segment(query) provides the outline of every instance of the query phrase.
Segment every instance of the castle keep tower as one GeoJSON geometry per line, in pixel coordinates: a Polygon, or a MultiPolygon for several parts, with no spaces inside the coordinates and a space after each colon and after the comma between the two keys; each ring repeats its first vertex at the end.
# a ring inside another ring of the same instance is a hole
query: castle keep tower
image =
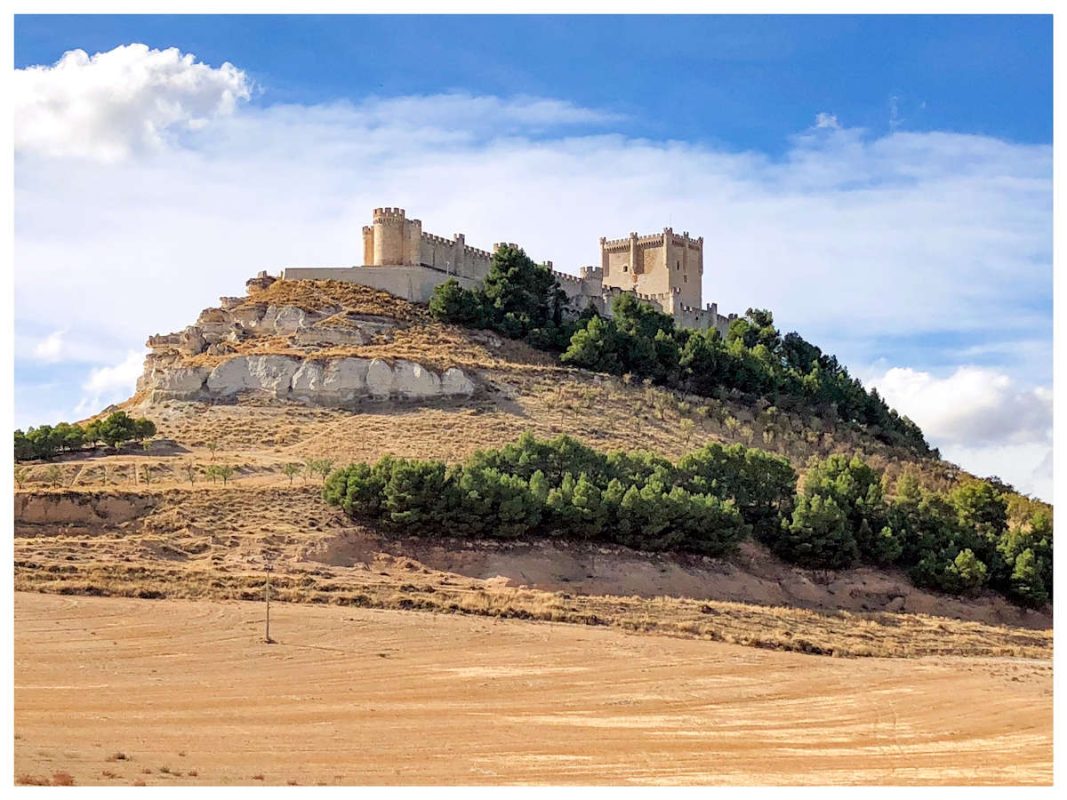
{"type": "Polygon", "coordinates": [[[369,266],[418,266],[421,260],[422,221],[417,219],[406,219],[405,209],[387,207],[374,209],[371,225],[363,227],[364,254],[364,265],[369,266]]]}
{"type": "Polygon", "coordinates": [[[671,296],[671,306],[682,305],[699,310],[702,301],[703,237],[692,239],[687,231],[680,235],[674,233],[672,228],[666,227],[661,234],[641,236],[633,232],[626,238],[610,240],[601,237],[601,268],[603,285],[650,296],[671,296]]]}

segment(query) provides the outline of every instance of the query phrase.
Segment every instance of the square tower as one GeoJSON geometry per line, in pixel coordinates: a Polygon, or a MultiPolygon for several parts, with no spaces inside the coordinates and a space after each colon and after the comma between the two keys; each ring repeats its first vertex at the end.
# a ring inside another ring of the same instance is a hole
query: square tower
{"type": "Polygon", "coordinates": [[[633,232],[626,238],[610,240],[601,237],[601,265],[604,286],[636,291],[644,295],[672,295],[671,305],[681,304],[699,309],[702,301],[703,237],[691,238],[687,231],[679,236],[668,226],[659,234],[640,236],[633,232]]]}

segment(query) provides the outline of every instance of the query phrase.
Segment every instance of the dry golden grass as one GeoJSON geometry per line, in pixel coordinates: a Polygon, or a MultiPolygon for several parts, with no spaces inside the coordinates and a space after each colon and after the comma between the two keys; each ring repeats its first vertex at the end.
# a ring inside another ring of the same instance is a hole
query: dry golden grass
{"type": "MultiPolygon", "coordinates": [[[[753,445],[785,455],[801,472],[811,456],[857,452],[893,479],[904,469],[916,470],[925,485],[944,489],[957,478],[954,466],[886,447],[854,426],[758,404],[690,397],[621,379],[567,369],[522,344],[434,323],[423,308],[351,283],[281,281],[245,301],[394,318],[399,325],[364,346],[316,350],[316,357],[356,355],[470,369],[482,388],[474,399],[417,405],[369,403],[349,410],[304,407],[245,397],[232,404],[127,401],[123,406],[156,422],[161,438],[147,449],[63,455],[54,489],[51,465],[30,465],[15,502],[17,783],[47,785],[106,782],[247,784],[408,783],[1042,783],[1051,780],[1051,616],[1018,610],[995,596],[965,602],[913,591],[898,576],[865,569],[841,572],[831,585],[780,563],[753,543],[730,561],[636,554],[621,548],[545,543],[498,544],[384,537],[353,523],[319,499],[319,478],[282,471],[311,459],[374,461],[385,454],[456,461],[529,432],[544,438],[566,433],[600,449],[641,447],[674,459],[710,441],[753,445]],[[260,645],[259,606],[228,601],[262,600],[268,558],[279,646],[260,645]],[[233,748],[234,714],[263,741],[264,753],[233,748]],[[234,468],[230,484],[209,483],[204,470],[220,463],[234,468]],[[940,615],[865,612],[868,597],[878,607],[905,607],[940,615]],[[182,726],[157,712],[162,702],[179,704],[182,726]],[[595,662],[596,676],[568,679],[595,662]],[[292,760],[276,757],[300,741],[292,760]],[[806,658],[802,653],[871,659],[806,658]],[[123,709],[102,719],[99,707],[123,709]]],[[[261,336],[240,343],[241,352],[298,353],[286,338],[261,336]]]]}
{"type": "MultiPolygon", "coordinates": [[[[484,390],[477,399],[413,406],[368,403],[352,411],[281,406],[251,399],[238,406],[204,406],[176,403],[145,406],[140,396],[122,405],[157,422],[161,435],[176,440],[192,459],[204,460],[203,447],[215,440],[242,469],[242,476],[273,469],[295,456],[373,460],[385,453],[459,460],[478,447],[495,446],[528,430],[544,437],[565,432],[601,448],[643,447],[674,458],[709,441],[738,442],[785,455],[801,470],[810,458],[837,452],[857,452],[893,478],[904,468],[916,469],[930,487],[942,487],[954,480],[954,467],[881,444],[855,426],[809,414],[783,411],[762,401],[756,405],[684,395],[628,380],[561,367],[553,356],[493,334],[434,323],[425,308],[366,287],[335,281],[278,281],[245,302],[251,304],[291,305],[308,310],[343,309],[343,313],[388,317],[398,326],[364,345],[317,348],[310,356],[317,358],[353,356],[391,360],[410,359],[439,370],[456,365],[476,374],[484,390]]],[[[309,352],[292,344],[287,336],[257,334],[236,344],[237,352],[308,356],[309,352]]],[[[227,357],[200,354],[187,362],[213,364],[227,357]]],[[[83,485],[94,476],[88,473],[83,481],[72,475],[70,485],[83,485]]],[[[31,469],[31,481],[41,483],[41,469],[31,469]]]]}
{"type": "Polygon", "coordinates": [[[283,465],[324,457],[338,464],[375,460],[385,454],[459,461],[480,448],[499,446],[527,431],[543,437],[566,433],[600,449],[642,447],[675,459],[709,441],[755,441],[790,458],[801,469],[808,457],[836,451],[861,452],[872,464],[900,469],[904,463],[925,473],[928,484],[949,480],[940,461],[912,460],[848,427],[818,421],[818,436],[809,438],[814,421],[793,414],[697,398],[574,370],[529,365],[481,371],[487,392],[471,401],[406,406],[369,404],[355,411],[285,405],[250,399],[231,405],[170,403],[145,409],[166,439],[148,450],[61,459],[62,490],[45,486],[46,465],[30,466],[28,484],[34,494],[131,494],[158,506],[142,519],[84,530],[52,528],[46,537],[32,526],[20,527],[16,539],[16,586],[37,591],[148,597],[242,598],[259,591],[258,566],[265,550],[289,559],[293,573],[279,576],[279,598],[285,601],[366,605],[583,622],[789,649],[852,655],[911,655],[922,653],[1042,654],[1050,645],[1048,634],[906,616],[823,615],[810,611],[737,606],[701,611],[702,603],[609,597],[564,599],[551,593],[489,587],[475,580],[450,588],[441,576],[420,583],[338,566],[319,574],[306,568],[305,553],[351,525],[317,498],[319,478],[300,475],[291,486],[283,465]],[[205,468],[224,462],[236,470],[230,485],[207,483],[205,468]]]}
{"type": "MultiPolygon", "coordinates": [[[[1002,627],[917,614],[817,612],[802,609],[674,598],[579,596],[533,590],[444,585],[438,580],[401,581],[394,572],[383,576],[362,572],[347,577],[316,575],[314,569],[272,575],[272,598],[279,603],[304,603],[460,614],[614,627],[637,632],[707,640],[762,648],[844,657],[905,657],[940,656],[1046,658],[1051,657],[1052,631],[1002,627]]],[[[80,567],[44,566],[21,559],[17,564],[15,590],[62,594],[159,599],[259,600],[264,594],[264,577],[251,572],[236,574],[202,569],[96,563],[80,567]]]]}

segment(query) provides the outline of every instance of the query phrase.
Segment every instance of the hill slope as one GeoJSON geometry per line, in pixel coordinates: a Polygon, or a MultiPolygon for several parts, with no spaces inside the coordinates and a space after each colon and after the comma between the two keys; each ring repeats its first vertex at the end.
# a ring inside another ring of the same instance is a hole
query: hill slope
{"type": "Polygon", "coordinates": [[[259,596],[263,558],[277,559],[281,599],[447,610],[596,622],[817,652],[900,655],[934,652],[1036,654],[1050,648],[1051,613],[1025,611],[991,593],[964,601],[915,589],[901,573],[863,567],[826,577],[786,565],[752,542],[730,560],[639,554],[624,548],[544,542],[511,544],[389,539],[351,522],[318,499],[317,476],[286,477],[285,465],[327,459],[337,464],[375,460],[384,454],[456,461],[529,432],[545,437],[565,433],[599,449],[644,448],[674,459],[708,442],[743,443],[784,455],[801,472],[811,456],[857,452],[891,480],[908,468],[931,488],[946,488],[961,474],[953,465],[880,443],[855,424],[728,399],[699,398],[561,366],[544,353],[492,334],[437,324],[421,308],[373,290],[335,282],[277,281],[201,314],[196,327],[153,339],[138,393],[122,407],[156,422],[160,437],[145,450],[79,452],[59,458],[59,477],[45,465],[30,466],[25,488],[16,498],[16,587],[42,591],[201,598],[259,596]],[[204,470],[220,463],[234,468],[227,485],[209,481],[204,470]]]}

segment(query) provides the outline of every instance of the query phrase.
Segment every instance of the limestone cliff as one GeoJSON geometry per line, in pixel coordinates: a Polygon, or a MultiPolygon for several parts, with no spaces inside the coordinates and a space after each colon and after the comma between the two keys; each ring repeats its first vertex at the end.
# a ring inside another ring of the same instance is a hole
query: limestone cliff
{"type": "Polygon", "coordinates": [[[370,401],[425,401],[441,398],[472,396],[477,387],[470,368],[438,363],[428,365],[406,358],[388,358],[388,345],[398,333],[416,323],[411,313],[368,313],[367,303],[324,296],[310,285],[305,291],[267,292],[274,281],[262,274],[248,283],[249,297],[222,297],[220,306],[204,309],[195,323],[180,332],[149,337],[144,373],[138,382],[138,394],[148,403],[170,400],[224,401],[248,392],[278,400],[333,407],[350,407],[370,401]],[[376,356],[377,350],[385,350],[385,357],[376,356]]]}

